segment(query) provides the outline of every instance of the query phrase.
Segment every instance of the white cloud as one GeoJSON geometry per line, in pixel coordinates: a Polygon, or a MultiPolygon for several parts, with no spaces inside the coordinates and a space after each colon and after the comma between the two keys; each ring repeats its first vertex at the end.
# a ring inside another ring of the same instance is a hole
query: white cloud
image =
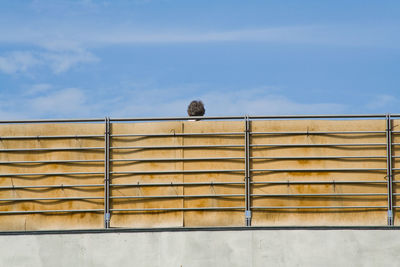
{"type": "Polygon", "coordinates": [[[41,117],[45,116],[48,114],[53,114],[53,116],[80,116],[84,115],[88,113],[87,99],[83,91],[79,89],[75,88],[68,88],[66,89],[60,90],[47,94],[43,96],[35,97],[28,100],[28,104],[32,112],[36,114],[41,117]]]}
{"type": "Polygon", "coordinates": [[[45,53],[41,54],[43,60],[49,64],[54,73],[61,73],[67,71],[72,67],[79,64],[84,63],[90,63],[97,62],[100,60],[91,53],[86,51],[81,51],[79,52],[59,52],[57,53],[53,52],[45,53]]]}
{"type": "Polygon", "coordinates": [[[384,109],[389,110],[393,107],[398,107],[400,103],[399,98],[398,100],[395,96],[383,94],[381,95],[379,95],[373,96],[373,100],[372,98],[369,103],[366,104],[366,107],[371,110],[380,110],[384,109]]]}
{"type": "MultiPolygon", "coordinates": [[[[372,46],[396,48],[400,44],[400,39],[396,33],[397,29],[383,25],[370,26],[362,25],[341,25],[314,25],[284,26],[261,28],[235,29],[229,30],[199,30],[195,31],[183,28],[179,29],[166,29],[162,28],[154,29],[144,28],[139,28],[133,25],[128,26],[124,25],[117,25],[108,28],[102,27],[101,30],[89,27],[82,28],[78,31],[65,28],[62,36],[50,29],[45,30],[46,34],[38,33],[34,34],[28,33],[26,41],[44,47],[52,48],[63,47],[68,47],[73,50],[79,47],[86,47],[86,48],[99,46],[140,44],[147,43],[152,44],[185,43],[239,42],[269,43],[278,44],[302,44],[323,45],[356,46],[372,46]]],[[[15,38],[20,41],[20,36],[14,36],[13,32],[8,40],[15,38]]]]}
{"type": "Polygon", "coordinates": [[[28,89],[25,91],[25,95],[34,95],[45,92],[49,91],[52,87],[50,84],[43,83],[41,84],[36,84],[32,86],[28,89]]]}
{"type": "Polygon", "coordinates": [[[329,33],[325,33],[326,27],[306,26],[294,26],[292,27],[282,27],[258,29],[251,29],[212,31],[201,31],[195,32],[191,31],[179,30],[149,31],[145,32],[128,30],[116,30],[105,34],[101,32],[94,33],[85,40],[89,43],[110,44],[124,44],[147,43],[197,43],[220,42],[254,42],[277,43],[322,43],[329,33]]]}
{"type": "Polygon", "coordinates": [[[338,103],[323,103],[301,102],[287,97],[275,87],[265,87],[248,90],[233,90],[213,91],[207,90],[208,93],[202,93],[198,86],[189,85],[176,88],[164,88],[164,90],[148,88],[149,87],[137,88],[129,93],[127,91],[123,98],[118,99],[118,108],[111,111],[111,116],[124,117],[157,116],[186,116],[187,105],[194,99],[200,99],[204,102],[206,110],[206,115],[210,116],[239,115],[266,115],[271,114],[275,115],[286,114],[322,114],[345,113],[349,110],[346,105],[338,103]]]}
{"type": "Polygon", "coordinates": [[[286,96],[284,91],[277,88],[268,86],[246,90],[213,90],[209,88],[205,91],[206,85],[197,85],[191,84],[168,88],[160,88],[151,83],[133,84],[132,87],[118,88],[117,93],[112,94],[107,90],[84,90],[77,88],[66,88],[60,89],[48,84],[38,84],[27,90],[27,94],[20,96],[15,96],[6,100],[6,96],[0,96],[0,120],[35,118],[61,118],[102,117],[106,116],[117,117],[153,117],[186,116],[186,109],[191,100],[199,99],[204,102],[206,110],[206,116],[251,115],[285,115],[308,114],[347,114],[357,112],[359,106],[363,111],[370,107],[370,111],[380,113],[381,109],[389,105],[394,109],[400,103],[397,99],[394,103],[392,97],[386,95],[374,97],[377,102],[361,102],[358,107],[332,102],[300,101],[294,98],[286,96]],[[104,97],[107,93],[108,97],[104,97]]]}
{"type": "Polygon", "coordinates": [[[7,28],[0,26],[0,44],[21,44],[34,46],[42,51],[16,51],[0,56],[0,71],[9,74],[29,71],[35,67],[42,66],[48,67],[56,74],[64,72],[80,64],[99,62],[99,58],[88,50],[92,48],[106,46],[144,44],[164,44],[234,42],[246,42],[272,44],[298,44],[321,45],[352,46],[372,46],[396,48],[400,47],[400,38],[395,27],[384,25],[313,25],[274,27],[254,29],[216,30],[200,30],[196,31],[185,29],[145,29],[132,25],[116,25],[105,27],[84,26],[75,23],[59,25],[48,23],[44,25],[35,24],[23,27],[16,25],[7,28]]]}
{"type": "Polygon", "coordinates": [[[33,51],[16,51],[8,53],[4,56],[0,56],[0,71],[1,71],[7,74],[23,73],[28,72],[34,68],[40,66],[45,66],[51,69],[53,73],[57,74],[68,71],[70,68],[83,63],[90,63],[99,61],[99,59],[91,53],[84,50],[75,50],[73,51],[49,51],[41,52],[33,51]]]}
{"type": "Polygon", "coordinates": [[[41,64],[41,61],[37,59],[38,58],[31,53],[32,52],[26,51],[17,51],[6,54],[5,56],[0,56],[0,71],[1,71],[7,74],[12,74],[20,72],[24,72],[33,67],[37,65],[41,64]]]}
{"type": "Polygon", "coordinates": [[[224,115],[228,114],[241,115],[245,114],[252,115],[266,115],[271,114],[275,115],[292,114],[321,114],[344,113],[347,109],[346,105],[337,103],[324,103],[302,102],[291,99],[283,95],[260,92],[259,90],[243,90],[231,93],[211,93],[207,94],[202,97],[207,104],[212,113],[216,115],[224,115]]]}
{"type": "Polygon", "coordinates": [[[258,28],[236,29],[228,30],[224,29],[218,30],[212,29],[194,30],[183,27],[179,29],[154,28],[138,28],[137,25],[115,24],[100,27],[96,24],[92,26],[73,23],[67,24],[53,25],[49,23],[44,25],[36,24],[29,27],[19,27],[15,26],[13,31],[0,27],[0,43],[21,43],[40,46],[49,49],[74,50],[99,46],[150,43],[154,44],[173,43],[198,43],[221,42],[253,42],[287,44],[306,44],[329,45],[358,46],[372,46],[397,48],[400,43],[400,38],[397,32],[397,28],[390,24],[363,25],[351,24],[283,26],[258,28]]]}
{"type": "Polygon", "coordinates": [[[66,88],[60,89],[48,84],[37,84],[26,90],[25,94],[17,95],[0,95],[0,120],[27,119],[52,118],[77,118],[97,116],[102,117],[105,115],[101,105],[108,100],[99,101],[92,101],[92,98],[88,96],[86,91],[78,88],[66,88]]]}

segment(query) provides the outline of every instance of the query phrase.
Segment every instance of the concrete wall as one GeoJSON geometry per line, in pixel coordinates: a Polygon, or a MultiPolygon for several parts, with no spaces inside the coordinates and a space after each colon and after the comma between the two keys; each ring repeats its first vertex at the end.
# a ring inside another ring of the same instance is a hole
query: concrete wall
{"type": "Polygon", "coordinates": [[[220,231],[164,232],[122,233],[45,235],[38,235],[0,236],[0,266],[26,267],[81,266],[89,267],[114,266],[118,267],[129,266],[172,266],[176,267],[185,266],[313,266],[399,266],[400,258],[400,231],[394,230],[255,230],[247,231],[220,231]]]}

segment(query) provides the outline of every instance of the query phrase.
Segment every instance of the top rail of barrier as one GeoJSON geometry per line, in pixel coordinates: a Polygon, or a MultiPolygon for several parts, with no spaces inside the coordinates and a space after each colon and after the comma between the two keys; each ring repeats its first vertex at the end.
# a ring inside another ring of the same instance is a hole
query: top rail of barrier
{"type": "MultiPolygon", "coordinates": [[[[252,119],[339,119],[364,118],[368,119],[377,118],[385,118],[388,114],[333,114],[323,115],[325,114],[317,115],[311,114],[309,115],[261,115],[253,116],[249,115],[239,116],[195,116],[189,117],[185,116],[177,117],[147,117],[125,118],[109,118],[110,122],[147,121],[181,121],[201,119],[202,120],[241,120],[247,117],[251,120],[252,119]]],[[[71,123],[100,122],[104,122],[105,118],[84,118],[80,119],[42,119],[34,120],[36,119],[28,120],[0,120],[0,124],[29,123],[71,123]]],[[[400,118],[400,114],[390,114],[390,117],[395,118],[400,118]]]]}

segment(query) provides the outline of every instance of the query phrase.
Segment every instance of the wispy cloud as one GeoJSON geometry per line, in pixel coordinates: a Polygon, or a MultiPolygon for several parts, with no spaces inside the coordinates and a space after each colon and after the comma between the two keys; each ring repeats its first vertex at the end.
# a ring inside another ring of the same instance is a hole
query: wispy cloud
{"type": "Polygon", "coordinates": [[[119,25],[115,24],[112,26],[99,28],[95,27],[76,25],[54,27],[45,25],[36,25],[29,27],[13,27],[21,30],[11,31],[0,26],[0,43],[25,43],[37,45],[49,49],[79,49],[83,47],[87,48],[95,46],[150,43],[154,44],[177,43],[199,43],[222,42],[252,42],[288,44],[340,45],[345,46],[376,46],[397,48],[400,43],[400,38],[397,32],[397,28],[392,25],[383,24],[377,25],[338,24],[330,25],[302,25],[256,28],[221,30],[210,29],[196,30],[182,28],[178,29],[154,28],[142,28],[135,25],[119,25]]]}
{"type": "Polygon", "coordinates": [[[91,115],[100,113],[98,103],[91,101],[87,94],[84,90],[77,88],[56,88],[49,84],[36,84],[31,87],[26,89],[24,94],[18,95],[0,96],[3,99],[7,99],[7,101],[0,101],[0,119],[4,120],[13,119],[44,118],[56,118],[65,117],[69,118],[76,117],[86,117],[91,115]]]}
{"type": "Polygon", "coordinates": [[[0,56],[0,71],[1,71],[7,74],[13,74],[19,72],[24,72],[31,68],[40,64],[41,64],[41,61],[29,51],[16,51],[14,52],[8,53],[4,56],[0,56]]]}
{"type": "Polygon", "coordinates": [[[382,112],[388,112],[388,111],[398,107],[400,105],[400,101],[396,96],[385,94],[380,94],[382,95],[378,95],[372,96],[371,100],[366,104],[366,108],[370,110],[378,110],[382,112]]]}
{"type": "Polygon", "coordinates": [[[25,90],[24,95],[29,96],[40,94],[48,91],[52,89],[52,86],[50,84],[42,83],[40,84],[34,84],[32,87],[25,90]]]}
{"type": "Polygon", "coordinates": [[[36,67],[43,66],[50,68],[54,74],[58,74],[67,71],[72,67],[82,63],[90,63],[99,61],[99,58],[87,51],[82,50],[80,51],[45,51],[41,52],[35,51],[17,51],[9,52],[2,56],[0,56],[0,71],[9,74],[22,73],[27,72],[36,67]]]}
{"type": "MultiPolygon", "coordinates": [[[[246,115],[280,115],[303,114],[345,114],[358,113],[367,110],[373,113],[387,112],[386,107],[390,106],[393,111],[399,103],[398,99],[388,95],[374,96],[372,102],[362,102],[357,106],[334,102],[301,101],[286,95],[284,91],[276,87],[266,86],[250,89],[228,90],[203,90],[207,85],[184,84],[173,87],[159,87],[151,83],[139,83],[118,88],[117,93],[110,93],[111,90],[103,89],[96,91],[88,89],[74,88],[58,88],[48,84],[37,84],[26,90],[26,94],[9,98],[0,102],[0,119],[51,118],[61,118],[98,117],[110,116],[115,117],[149,117],[186,116],[186,109],[191,100],[199,99],[204,102],[207,116],[246,115]]],[[[0,99],[7,98],[0,95],[0,99]]]]}
{"type": "Polygon", "coordinates": [[[202,97],[208,105],[214,115],[224,115],[228,114],[241,115],[245,114],[252,115],[257,115],[274,114],[278,115],[289,114],[319,114],[346,113],[348,108],[345,104],[329,102],[301,102],[290,98],[282,94],[273,93],[262,91],[258,89],[251,90],[243,90],[230,93],[220,92],[212,92],[207,94],[202,97]]]}
{"type": "Polygon", "coordinates": [[[12,31],[8,28],[0,26],[0,44],[22,44],[37,48],[26,51],[9,51],[0,55],[0,71],[10,74],[25,72],[39,66],[47,66],[55,74],[62,73],[80,64],[97,62],[101,59],[90,51],[97,47],[142,44],[191,44],[233,42],[297,45],[295,44],[364,47],[387,47],[397,49],[400,45],[400,37],[397,33],[397,29],[389,25],[364,26],[356,25],[307,25],[261,28],[253,29],[211,30],[207,29],[194,31],[186,29],[165,29],[161,28],[145,29],[133,26],[117,25],[102,28],[77,25],[73,23],[69,26],[35,25],[24,27],[14,26],[12,31]]]}
{"type": "Polygon", "coordinates": [[[42,116],[45,114],[54,114],[60,116],[67,116],[86,115],[88,111],[86,106],[87,102],[86,96],[82,90],[75,88],[68,88],[64,89],[55,91],[43,96],[35,97],[29,100],[28,99],[28,104],[32,110],[34,110],[36,114],[40,114],[42,116]]]}
{"type": "Polygon", "coordinates": [[[247,114],[251,115],[278,114],[299,114],[344,113],[348,112],[348,106],[340,103],[326,103],[300,102],[286,96],[278,89],[274,87],[264,87],[245,90],[205,90],[209,93],[204,93],[195,85],[190,85],[175,88],[153,89],[147,87],[141,88],[137,88],[126,93],[123,98],[118,99],[119,103],[118,108],[111,111],[112,116],[124,117],[128,116],[186,116],[186,111],[188,103],[194,99],[201,99],[205,103],[206,115],[212,116],[221,115],[243,115],[247,114]]]}
{"type": "Polygon", "coordinates": [[[78,51],[80,52],[72,51],[66,51],[62,52],[49,52],[41,54],[43,61],[47,63],[53,71],[55,73],[61,73],[67,71],[72,67],[79,64],[84,63],[92,63],[97,62],[100,60],[98,57],[87,51],[78,51]]]}
{"type": "Polygon", "coordinates": [[[126,44],[149,43],[199,43],[222,42],[245,42],[291,44],[337,45],[342,46],[388,46],[395,47],[394,43],[399,44],[400,38],[395,35],[395,30],[387,27],[363,27],[356,25],[304,25],[302,26],[292,26],[246,29],[200,31],[170,30],[166,29],[160,30],[140,31],[129,29],[115,29],[111,31],[100,32],[94,31],[85,37],[81,36],[80,40],[90,45],[103,44],[103,45],[126,44]]]}

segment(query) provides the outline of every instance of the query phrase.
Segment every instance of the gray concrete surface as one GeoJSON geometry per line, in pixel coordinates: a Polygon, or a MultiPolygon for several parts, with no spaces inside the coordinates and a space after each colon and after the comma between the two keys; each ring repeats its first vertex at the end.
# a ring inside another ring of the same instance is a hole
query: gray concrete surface
{"type": "Polygon", "coordinates": [[[0,236],[0,266],[47,267],[61,266],[76,267],[81,266],[90,267],[113,266],[117,267],[130,266],[241,266],[373,266],[400,266],[400,231],[392,230],[258,230],[254,231],[213,231],[124,233],[41,235],[10,235],[0,236]]]}

